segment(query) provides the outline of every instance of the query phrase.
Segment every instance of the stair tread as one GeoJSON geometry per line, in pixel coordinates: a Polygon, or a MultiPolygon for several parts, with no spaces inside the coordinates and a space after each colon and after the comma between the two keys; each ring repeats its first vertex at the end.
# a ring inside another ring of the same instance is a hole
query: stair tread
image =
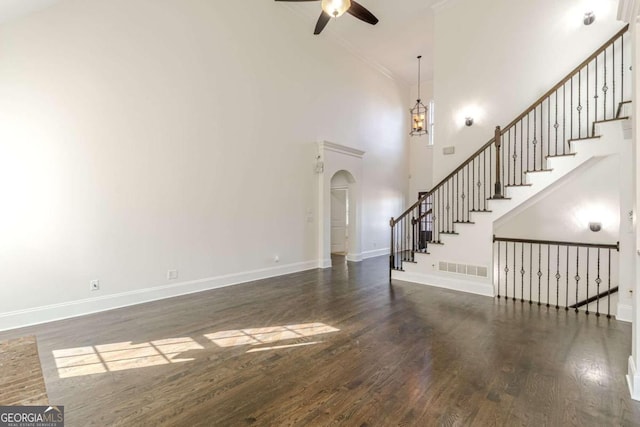
{"type": "Polygon", "coordinates": [[[531,184],[507,184],[509,185],[505,185],[505,187],[529,187],[533,185],[531,184]]]}
{"type": "Polygon", "coordinates": [[[601,136],[599,135],[593,135],[595,136],[587,137],[578,138],[570,139],[568,141],[569,143],[573,142],[586,140],[597,139],[601,138],[601,136]]]}
{"type": "Polygon", "coordinates": [[[473,209],[475,210],[471,210],[468,212],[481,213],[490,213],[494,211],[490,210],[477,210],[473,209]]]}
{"type": "Polygon", "coordinates": [[[507,197],[498,198],[490,197],[485,200],[495,200],[493,201],[500,200],[511,200],[511,198],[507,197]]]}
{"type": "Polygon", "coordinates": [[[546,172],[550,172],[554,170],[552,169],[542,169],[538,170],[532,170],[523,172],[526,174],[533,173],[546,172]]]}
{"type": "Polygon", "coordinates": [[[457,224],[475,224],[475,222],[467,221],[455,221],[452,223],[457,224]]]}
{"type": "Polygon", "coordinates": [[[605,123],[615,121],[623,120],[627,120],[631,117],[627,116],[622,116],[624,117],[618,117],[610,119],[595,121],[594,124],[601,123],[605,123]]]}
{"type": "Polygon", "coordinates": [[[546,157],[547,159],[552,158],[571,157],[576,155],[576,153],[568,153],[564,154],[548,155],[546,157]]]}
{"type": "Polygon", "coordinates": [[[438,234],[453,235],[457,235],[460,233],[448,231],[443,231],[438,234]]]}

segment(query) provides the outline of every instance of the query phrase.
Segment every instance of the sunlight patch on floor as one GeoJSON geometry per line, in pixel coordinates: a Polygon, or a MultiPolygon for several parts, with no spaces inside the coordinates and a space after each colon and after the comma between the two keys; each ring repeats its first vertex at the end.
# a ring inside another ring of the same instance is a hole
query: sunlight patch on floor
{"type": "Polygon", "coordinates": [[[260,328],[243,329],[223,331],[210,334],[204,336],[220,347],[232,347],[246,345],[255,345],[268,344],[285,340],[302,338],[340,331],[338,329],[322,323],[308,323],[303,324],[279,326],[260,328]]]}
{"type": "Polygon", "coordinates": [[[53,353],[60,378],[65,378],[131,369],[175,363],[187,362],[194,359],[181,357],[180,354],[187,351],[205,349],[191,338],[172,338],[141,343],[123,342],[58,350],[54,350],[53,353]]]}

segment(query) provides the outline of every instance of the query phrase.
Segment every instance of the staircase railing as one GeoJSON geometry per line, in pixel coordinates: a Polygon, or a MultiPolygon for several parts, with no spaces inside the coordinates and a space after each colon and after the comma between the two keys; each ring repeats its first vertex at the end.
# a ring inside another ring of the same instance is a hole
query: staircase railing
{"type": "Polygon", "coordinates": [[[606,312],[607,318],[611,317],[611,296],[618,292],[618,260],[619,244],[593,244],[587,243],[504,238],[494,236],[494,281],[498,298],[512,299],[556,308],[573,309],[578,312],[583,306],[587,315],[593,311],[597,317],[606,312]]]}
{"type": "Polygon", "coordinates": [[[573,155],[571,148],[572,143],[579,140],[598,137],[595,133],[597,123],[620,118],[621,107],[629,98],[629,85],[624,86],[629,74],[626,69],[624,36],[628,29],[628,25],[623,28],[504,128],[497,127],[493,137],[397,218],[391,218],[390,269],[402,270],[403,262],[413,262],[415,252],[427,252],[429,244],[441,244],[441,235],[455,234],[455,223],[471,223],[471,212],[489,212],[488,200],[505,199],[505,188],[527,185],[525,175],[546,170],[546,158],[573,155]]]}

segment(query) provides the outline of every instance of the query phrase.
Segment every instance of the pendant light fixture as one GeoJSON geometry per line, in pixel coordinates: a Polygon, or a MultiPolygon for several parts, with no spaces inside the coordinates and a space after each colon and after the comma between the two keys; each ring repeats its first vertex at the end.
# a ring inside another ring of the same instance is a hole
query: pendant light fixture
{"type": "Polygon", "coordinates": [[[420,93],[421,75],[421,60],[422,56],[420,55],[417,57],[418,61],[418,98],[416,103],[414,107],[410,110],[411,116],[411,129],[410,136],[419,136],[423,135],[428,134],[426,121],[427,115],[427,108],[421,101],[420,93]]]}

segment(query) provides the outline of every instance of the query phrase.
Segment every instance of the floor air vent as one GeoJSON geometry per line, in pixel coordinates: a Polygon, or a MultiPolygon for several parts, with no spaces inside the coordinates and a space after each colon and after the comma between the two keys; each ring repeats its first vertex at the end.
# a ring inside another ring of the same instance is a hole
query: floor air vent
{"type": "Polygon", "coordinates": [[[439,270],[441,271],[472,276],[481,277],[488,277],[488,271],[487,267],[453,263],[440,261],[439,264],[439,270]]]}

